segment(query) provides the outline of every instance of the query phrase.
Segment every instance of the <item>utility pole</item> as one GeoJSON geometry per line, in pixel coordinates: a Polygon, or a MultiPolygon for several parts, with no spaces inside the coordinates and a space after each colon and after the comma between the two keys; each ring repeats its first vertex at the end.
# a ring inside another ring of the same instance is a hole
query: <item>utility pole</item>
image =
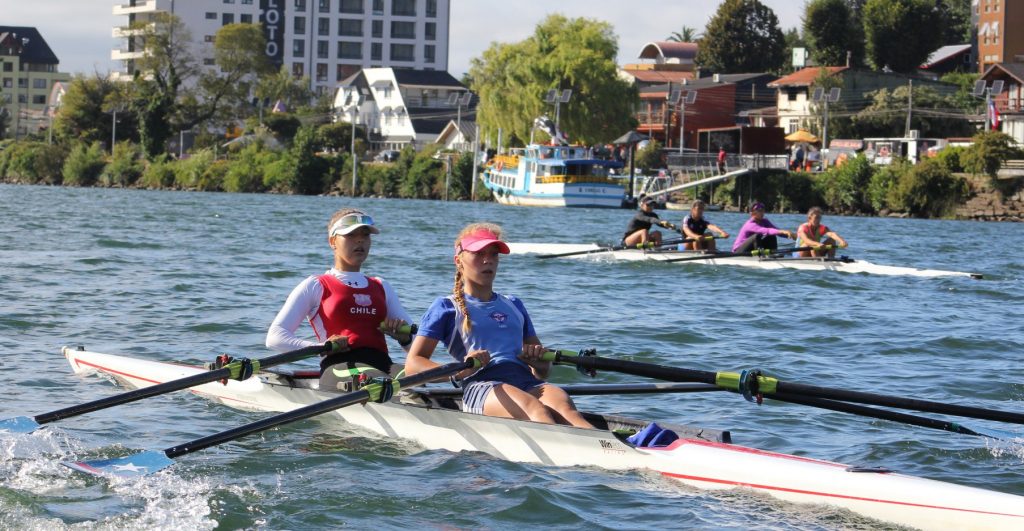
{"type": "Polygon", "coordinates": [[[910,133],[912,120],[913,96],[913,79],[909,80],[908,108],[906,122],[905,133],[905,137],[910,137],[910,133]]]}
{"type": "Polygon", "coordinates": [[[478,176],[477,174],[478,168],[479,150],[480,146],[479,143],[480,129],[479,124],[475,124],[474,133],[471,152],[473,157],[471,180],[471,201],[475,201],[476,191],[476,184],[478,176]]]}

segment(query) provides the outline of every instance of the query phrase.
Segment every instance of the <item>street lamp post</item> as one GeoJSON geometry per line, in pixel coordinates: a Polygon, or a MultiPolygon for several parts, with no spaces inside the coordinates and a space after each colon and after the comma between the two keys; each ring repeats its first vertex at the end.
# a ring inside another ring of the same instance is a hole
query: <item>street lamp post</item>
{"type": "Polygon", "coordinates": [[[351,196],[355,197],[356,193],[358,162],[355,150],[356,125],[356,121],[362,101],[362,96],[355,87],[351,87],[351,91],[346,99],[346,106],[348,107],[351,117],[351,137],[350,154],[352,161],[352,181],[351,196]]]}

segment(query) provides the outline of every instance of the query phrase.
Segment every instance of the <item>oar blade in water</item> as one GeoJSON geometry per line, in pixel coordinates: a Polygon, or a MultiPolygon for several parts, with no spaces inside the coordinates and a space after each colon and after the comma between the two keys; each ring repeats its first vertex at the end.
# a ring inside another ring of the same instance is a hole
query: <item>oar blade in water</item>
{"type": "Polygon", "coordinates": [[[38,429],[41,425],[31,418],[23,416],[0,420],[0,432],[6,431],[13,433],[30,433],[38,429]]]}
{"type": "Polygon", "coordinates": [[[94,475],[126,477],[135,477],[152,474],[169,466],[175,462],[166,456],[164,451],[144,451],[139,453],[119,458],[86,461],[68,462],[60,463],[74,470],[94,475]]]}

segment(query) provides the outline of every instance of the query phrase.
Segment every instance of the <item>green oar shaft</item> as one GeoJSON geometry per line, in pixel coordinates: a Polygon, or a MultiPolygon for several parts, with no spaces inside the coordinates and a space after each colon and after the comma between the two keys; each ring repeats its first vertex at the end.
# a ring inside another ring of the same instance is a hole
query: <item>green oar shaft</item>
{"type": "MultiPolygon", "coordinates": [[[[551,254],[540,255],[536,258],[542,259],[555,258],[591,254],[601,253],[632,249],[649,250],[654,249],[657,247],[652,241],[645,244],[640,243],[631,245],[623,245],[611,246],[602,248],[551,254]]],[[[691,238],[677,238],[665,241],[660,245],[672,245],[682,243],[686,243],[696,241],[691,238]]]]}
{"type": "MultiPolygon", "coordinates": [[[[235,360],[222,368],[171,381],[126,392],[85,403],[37,415],[33,418],[37,423],[42,424],[140,400],[145,398],[176,391],[224,379],[237,378],[242,368],[242,361],[235,360]]],[[[333,351],[337,346],[334,342],[326,342],[325,344],[312,346],[251,361],[254,373],[260,369],[292,362],[333,351]]]]}
{"type": "MultiPolygon", "coordinates": [[[[294,422],[332,411],[347,406],[375,399],[384,391],[382,383],[370,383],[359,390],[245,425],[165,449],[164,454],[170,459],[234,440],[281,425],[294,422]]],[[[390,383],[393,387],[393,393],[397,393],[400,389],[422,384],[449,376],[465,369],[474,367],[475,359],[468,359],[464,362],[452,363],[405,377],[390,383]]]]}
{"type": "MultiPolygon", "coordinates": [[[[777,393],[781,393],[863,404],[904,409],[1020,424],[1024,424],[1024,414],[1013,412],[909,398],[781,381],[771,377],[757,376],[757,391],[769,398],[777,393]]],[[[733,391],[740,391],[740,374],[729,372],[714,372],[664,366],[654,364],[590,356],[578,356],[572,351],[554,351],[547,354],[546,359],[559,363],[573,364],[588,370],[607,370],[669,381],[711,383],[733,391]]]]}

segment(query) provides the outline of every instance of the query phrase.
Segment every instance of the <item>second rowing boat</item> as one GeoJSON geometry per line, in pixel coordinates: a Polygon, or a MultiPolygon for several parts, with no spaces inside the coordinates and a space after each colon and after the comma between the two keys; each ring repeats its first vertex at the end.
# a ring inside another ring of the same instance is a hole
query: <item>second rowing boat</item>
{"type": "Polygon", "coordinates": [[[769,256],[736,256],[731,253],[724,253],[703,255],[698,251],[620,249],[610,250],[597,244],[517,243],[508,243],[512,254],[565,255],[565,258],[607,259],[619,261],[671,261],[683,258],[688,260],[673,263],[702,264],[717,266],[737,266],[761,269],[785,269],[820,270],[887,275],[927,277],[966,277],[981,279],[983,275],[976,273],[882,265],[846,257],[836,258],[813,257],[803,258],[786,256],[781,253],[769,256]]]}

